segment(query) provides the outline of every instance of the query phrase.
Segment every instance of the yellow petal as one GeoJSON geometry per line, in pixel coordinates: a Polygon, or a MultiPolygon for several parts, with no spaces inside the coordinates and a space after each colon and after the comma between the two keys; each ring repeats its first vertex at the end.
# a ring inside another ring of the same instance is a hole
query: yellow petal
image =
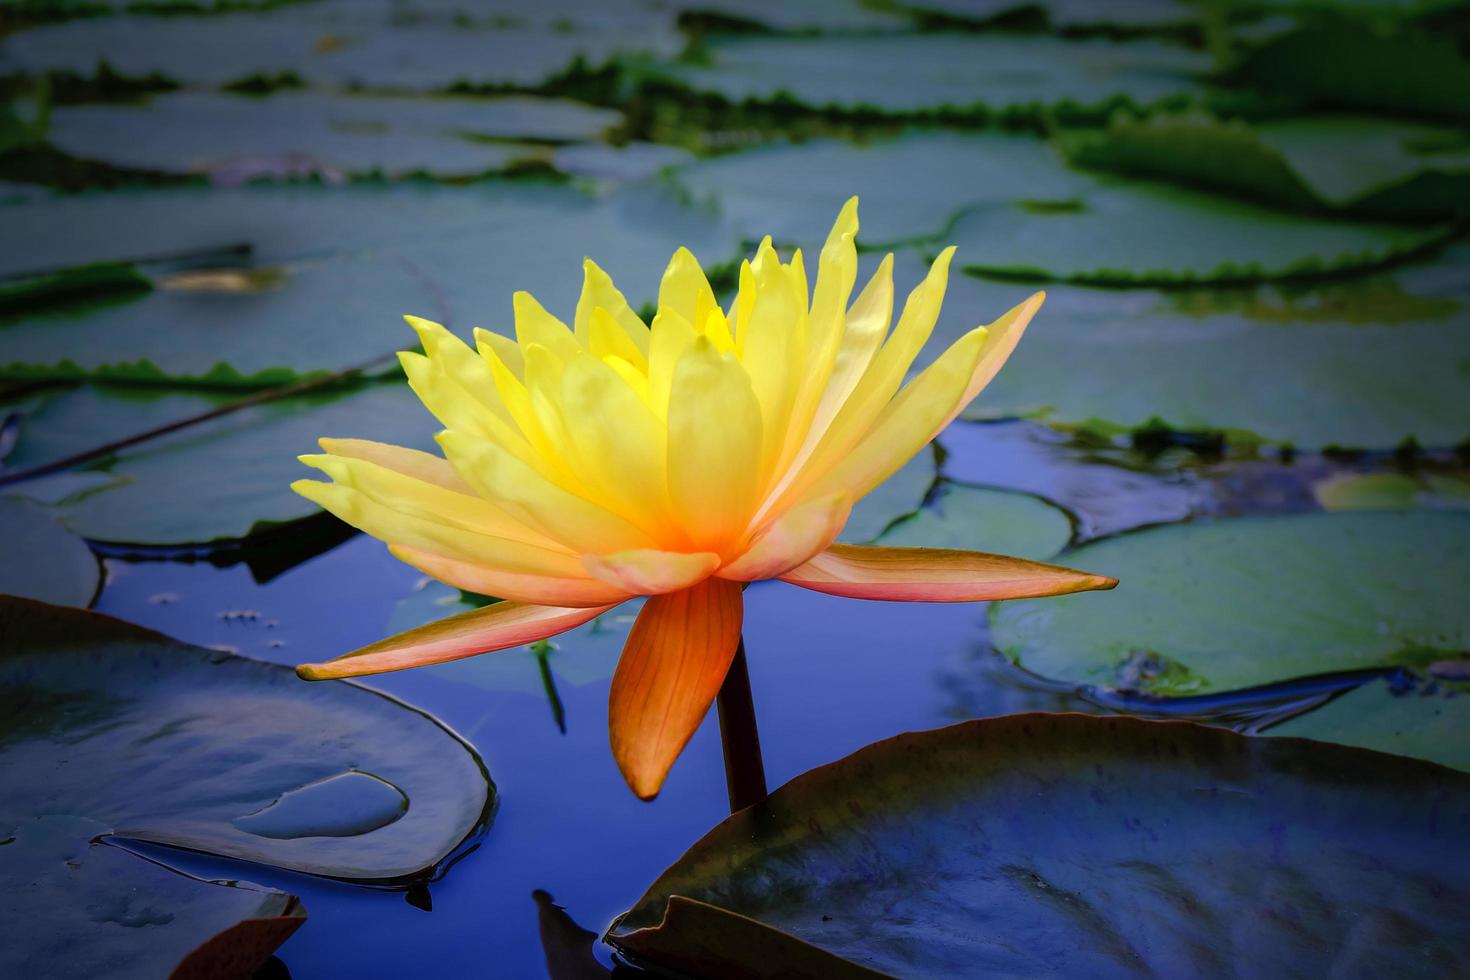
{"type": "Polygon", "coordinates": [[[721,686],[738,647],[742,618],[741,585],[711,577],[693,588],[654,597],[644,604],[627,640],[612,681],[608,719],[613,755],[630,788],[643,800],[656,796],[673,764],[708,711],[721,686]]]}
{"type": "Polygon", "coordinates": [[[755,581],[776,577],[806,562],[829,546],[836,538],[847,521],[851,508],[851,498],[844,494],[837,494],[800,505],[785,513],[758,534],[743,555],[723,567],[716,573],[719,577],[735,581],[755,581]]]}
{"type": "Polygon", "coordinates": [[[720,552],[739,543],[754,507],[758,475],[751,462],[760,458],[762,433],[760,408],[747,376],[733,355],[720,355],[706,339],[699,337],[680,360],[674,374],[668,421],[668,484],[673,511],[690,536],[693,548],[720,552]]]}
{"type": "Polygon", "coordinates": [[[467,432],[495,442],[524,460],[535,459],[535,451],[517,427],[486,408],[426,356],[404,351],[397,356],[411,388],[427,408],[445,427],[467,432]]]}
{"type": "Polygon", "coordinates": [[[532,528],[478,495],[461,493],[399,473],[365,460],[329,455],[302,455],[300,461],[325,473],[337,483],[354,488],[376,502],[397,512],[435,522],[449,524],[479,533],[571,553],[566,547],[532,528]]]}
{"type": "Polygon", "coordinates": [[[574,608],[534,605],[502,601],[399,634],[325,663],[300,665],[297,674],[308,681],[351,677],[447,662],[527,644],[570,630],[599,616],[612,607],[574,608]]]}
{"type": "Polygon", "coordinates": [[[689,321],[673,309],[659,310],[654,320],[650,349],[648,382],[650,407],[657,418],[667,419],[670,394],[676,365],[694,342],[696,333],[689,321]]]}
{"type": "Polygon", "coordinates": [[[622,293],[618,290],[609,276],[590,259],[585,259],[583,288],[577,306],[574,319],[574,334],[584,349],[591,349],[590,338],[591,317],[594,310],[601,308],[608,313],[624,335],[645,358],[649,347],[649,329],[631,308],[622,293]]]}
{"type": "Polygon", "coordinates": [[[557,578],[512,572],[493,566],[463,561],[406,545],[390,545],[390,552],[401,561],[446,584],[468,592],[531,604],[582,608],[607,606],[631,598],[633,593],[589,576],[580,578],[557,578]]]}
{"type": "Polygon", "coordinates": [[[636,367],[640,371],[647,371],[646,343],[642,349],[634,343],[609,311],[599,307],[588,313],[586,349],[596,358],[601,359],[611,356],[617,357],[636,367]]]}
{"type": "Polygon", "coordinates": [[[1018,344],[1031,320],[1045,300],[1045,292],[1037,292],[988,326],[988,340],[961,399],[941,425],[941,430],[971,403],[997,374],[1018,344]]]}
{"type": "Polygon", "coordinates": [[[968,602],[1038,597],[1113,588],[1118,580],[1048,564],[984,553],[941,549],[872,547],[838,544],[781,577],[783,581],[827,594],[864,599],[897,601],[968,602]]]}
{"type": "Polygon", "coordinates": [[[502,363],[518,379],[524,379],[524,359],[519,345],[513,340],[500,334],[481,328],[474,328],[474,335],[479,353],[488,361],[492,355],[502,363]]]}
{"type": "Polygon", "coordinates": [[[673,255],[661,281],[657,305],[660,310],[668,309],[676,312],[691,324],[705,324],[710,310],[716,306],[713,292],[705,275],[696,258],[686,248],[680,247],[673,255]]]}
{"type": "Polygon", "coordinates": [[[892,253],[888,253],[846,315],[844,330],[832,371],[811,424],[813,433],[819,436],[824,432],[864,375],[887,335],[893,308],[892,253]]]}
{"type": "Polygon", "coordinates": [[[509,422],[510,417],[499,397],[487,366],[479,355],[441,325],[419,317],[405,316],[405,320],[415,331],[426,354],[438,369],[458,384],[460,388],[487,408],[509,422]]]}
{"type": "Polygon", "coordinates": [[[444,458],[427,452],[369,440],[333,438],[321,438],[317,441],[324,451],[336,456],[365,460],[422,481],[434,484],[455,492],[469,494],[474,492],[444,458]]]}
{"type": "Polygon", "coordinates": [[[721,561],[717,554],[706,552],[689,553],[639,549],[604,555],[584,555],[582,559],[584,566],[591,575],[604,582],[633,594],[656,595],[687,588],[707,579],[721,561]]]}
{"type": "Polygon", "coordinates": [[[549,550],[514,540],[474,532],[459,526],[402,512],[378,502],[349,486],[300,479],[292,484],[291,488],[351,525],[390,544],[403,544],[466,561],[492,565],[513,571],[555,577],[575,577],[586,574],[579,560],[565,550],[549,550]]]}
{"type": "Polygon", "coordinates": [[[753,266],[757,280],[756,299],[742,337],[741,359],[759,403],[764,427],[764,455],[761,461],[760,482],[763,487],[774,471],[786,442],[796,386],[803,377],[807,312],[805,295],[799,291],[797,279],[776,261],[764,261],[753,266]]]}
{"type": "Polygon", "coordinates": [[[513,294],[513,305],[517,340],[524,353],[535,343],[548,349],[564,362],[580,352],[580,346],[569,328],[561,321],[547,312],[532,295],[522,290],[513,294]]]}
{"type": "MultiPolygon", "coordinates": [[[[652,538],[620,516],[545,479],[515,457],[489,442],[452,430],[439,434],[438,440],[447,457],[466,480],[482,495],[493,500],[510,514],[579,553],[615,551],[656,546],[652,538]]],[[[561,573],[574,577],[585,573],[579,564],[574,571],[561,573]]]]}

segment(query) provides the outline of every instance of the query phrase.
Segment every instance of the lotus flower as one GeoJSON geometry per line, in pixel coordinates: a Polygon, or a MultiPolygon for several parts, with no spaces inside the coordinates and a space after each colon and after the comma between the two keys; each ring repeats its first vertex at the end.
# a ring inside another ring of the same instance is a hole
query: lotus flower
{"type": "Polygon", "coordinates": [[[907,300],[892,332],[891,254],[855,299],[857,202],[844,206],[820,254],[813,293],[799,251],[783,264],[767,238],[739,271],[738,294],[723,310],[693,254],[677,250],[663,276],[651,328],[637,315],[606,274],[588,259],[571,329],[522,291],[514,296],[515,339],[476,329],[477,352],[436,323],[409,317],[425,352],[400,355],[409,384],[445,428],[436,438],[444,457],[366,440],[322,439],[324,454],[301,457],[335,482],[298,481],[293,489],[385,543],[399,559],[448,585],[503,600],[382,641],[327,663],[299,667],[306,679],[341,678],[448,661],[526,644],[578,627],[633,597],[648,596],[631,630],[612,681],[608,721],[613,755],[634,793],[651,799],[721,688],[740,641],[744,585],[771,577],[818,592],[863,599],[954,602],[1023,598],[1112,587],[1113,579],[1019,559],[954,550],[854,546],[835,543],[853,506],[929,443],[995,376],[1044,298],[1040,292],[990,324],[967,333],[904,387],[904,377],[936,324],[954,248],[944,250],[907,300]]]}

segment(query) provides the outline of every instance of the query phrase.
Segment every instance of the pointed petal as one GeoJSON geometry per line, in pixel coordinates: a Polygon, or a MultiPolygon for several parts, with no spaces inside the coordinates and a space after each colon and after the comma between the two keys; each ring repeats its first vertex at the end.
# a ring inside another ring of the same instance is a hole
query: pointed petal
{"type": "Polygon", "coordinates": [[[977,552],[919,548],[872,547],[837,544],[801,566],[780,577],[783,581],[816,591],[846,597],[877,600],[955,602],[1027,598],[1113,588],[1118,580],[1049,564],[977,552]]]}
{"type": "Polygon", "coordinates": [[[603,309],[620,328],[626,337],[642,355],[647,355],[649,344],[649,328],[630,307],[625,297],[615,286],[610,276],[590,259],[584,259],[584,284],[574,315],[574,334],[584,349],[590,349],[590,320],[594,310],[603,309]]]}
{"type": "Polygon", "coordinates": [[[1045,291],[1039,291],[988,326],[987,341],[963,395],[944,422],[935,430],[935,434],[956,417],[978,396],[999,371],[1016,347],[1030,322],[1045,300],[1045,291]]]}
{"type": "Polygon", "coordinates": [[[800,505],[780,517],[757,536],[744,554],[717,571],[719,577],[735,581],[754,581],[776,577],[806,562],[832,544],[847,521],[851,508],[851,498],[844,494],[837,494],[800,505]]]}
{"type": "Polygon", "coordinates": [[[732,355],[720,355],[703,336],[688,349],[675,370],[668,419],[668,485],[673,511],[697,548],[720,551],[742,537],[754,507],[758,475],[751,463],[760,456],[762,433],[761,410],[746,373],[732,355]]]}
{"type": "Polygon", "coordinates": [[[519,346],[514,340],[497,333],[478,327],[473,330],[477,348],[483,358],[488,361],[492,355],[507,367],[517,379],[524,379],[524,358],[519,346]]]}
{"type": "Polygon", "coordinates": [[[657,305],[660,310],[668,309],[678,313],[690,324],[704,325],[709,313],[716,305],[712,289],[695,256],[686,248],[680,247],[673,255],[661,280],[657,305]]]}
{"type": "Polygon", "coordinates": [[[708,711],[723,682],[739,643],[742,618],[741,584],[711,577],[693,588],[652,598],[644,605],[632,629],[613,678],[609,707],[609,729],[613,755],[630,788],[642,799],[651,799],[659,792],[668,771],[708,711]]]}
{"type": "Polygon", "coordinates": [[[389,550],[398,559],[440,581],[464,591],[530,604],[575,607],[604,606],[631,598],[633,593],[590,577],[578,578],[540,576],[516,572],[488,565],[464,561],[407,545],[390,545],[389,550]]]}
{"type": "Polygon", "coordinates": [[[335,456],[364,460],[413,478],[459,493],[469,494],[474,492],[447,461],[439,456],[418,450],[375,441],[349,438],[320,438],[318,442],[322,450],[335,456]]]}
{"type": "Polygon", "coordinates": [[[708,577],[720,563],[719,555],[709,552],[684,553],[645,549],[637,549],[604,555],[583,555],[582,562],[589,573],[601,581],[632,594],[653,595],[677,591],[691,586],[708,577]]]}
{"type": "Polygon", "coordinates": [[[568,608],[503,601],[432,623],[380,641],[328,662],[300,665],[295,670],[305,680],[325,680],[365,675],[451,661],[531,643],[566,631],[594,619],[612,607],[568,608]]]}
{"type": "Polygon", "coordinates": [[[532,295],[524,291],[513,293],[513,307],[517,340],[523,352],[528,351],[531,345],[538,344],[547,348],[562,361],[568,360],[580,350],[580,346],[569,328],[561,321],[546,311],[532,295]]]}

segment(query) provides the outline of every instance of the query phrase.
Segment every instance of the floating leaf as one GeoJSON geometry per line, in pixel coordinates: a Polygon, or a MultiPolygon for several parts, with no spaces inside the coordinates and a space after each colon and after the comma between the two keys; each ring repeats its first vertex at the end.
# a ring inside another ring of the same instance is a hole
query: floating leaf
{"type": "Polygon", "coordinates": [[[1367,473],[1363,474],[1346,474],[1325,481],[1314,488],[1315,496],[1323,508],[1330,511],[1357,510],[1404,510],[1420,508],[1454,510],[1470,509],[1470,482],[1460,478],[1434,474],[1415,476],[1399,473],[1367,473]]]}
{"type": "Polygon", "coordinates": [[[1470,211],[1470,144],[1455,130],[1351,116],[1334,116],[1247,123],[1194,115],[1158,115],[1143,119],[1120,114],[1102,131],[1070,134],[1063,140],[1071,160],[1084,166],[1211,187],[1292,208],[1307,209],[1330,208],[1377,216],[1443,216],[1470,211]]]}
{"type": "Polygon", "coordinates": [[[1054,679],[1168,695],[1231,691],[1309,675],[1397,665],[1422,667],[1470,649],[1470,612],[1463,600],[1463,583],[1470,574],[1470,514],[1416,512],[1293,515],[1236,519],[1207,524],[1175,525],[1128,533],[1080,547],[1064,556],[1067,564],[1118,577],[1122,583],[1108,602],[1091,602],[1083,595],[1032,603],[1004,603],[992,608],[991,622],[995,647],[1033,672],[1054,679]]]}
{"type": "Polygon", "coordinates": [[[938,477],[935,453],[933,447],[926,447],[889,478],[855,504],[839,539],[844,542],[861,544],[874,542],[892,524],[910,516],[919,510],[938,477]]]}
{"type": "Polygon", "coordinates": [[[903,0],[902,5],[906,9],[986,26],[998,19],[1039,10],[1052,27],[1073,30],[1101,29],[1156,30],[1194,26],[1200,18],[1200,10],[1185,0],[1131,0],[1127,3],[1100,5],[1093,0],[903,0]]]}
{"type": "Polygon", "coordinates": [[[0,819],[0,839],[5,847],[5,862],[0,868],[0,974],[11,977],[45,977],[51,980],[92,980],[99,977],[145,980],[162,977],[248,976],[305,921],[305,910],[293,896],[241,882],[210,882],[182,874],[109,843],[109,825],[73,815],[36,815],[17,820],[0,819]]]}
{"type": "Polygon", "coordinates": [[[48,142],[70,156],[128,169],[170,174],[204,174],[226,182],[273,175],[270,168],[329,175],[398,177],[421,174],[437,177],[472,177],[544,158],[550,151],[526,141],[564,142],[596,138],[621,121],[620,113],[564,100],[520,96],[427,99],[288,91],[261,98],[209,92],[183,92],[158,95],[146,104],[123,103],[61,107],[53,113],[48,142]]]}
{"type": "Polygon", "coordinates": [[[1167,185],[1105,182],[1074,200],[1054,202],[1015,201],[977,206],[964,212],[949,229],[944,240],[959,245],[962,268],[981,274],[1126,285],[1235,282],[1341,273],[1377,265],[1445,239],[1447,228],[1335,221],[1288,214],[1167,185]]]}
{"type": "Polygon", "coordinates": [[[429,717],[381,694],[349,684],[304,685],[289,668],[193,647],[104,616],[0,596],[4,643],[1,652],[0,766],[7,786],[0,823],[62,813],[102,824],[109,840],[154,843],[342,879],[387,882],[423,877],[486,821],[494,804],[493,789],[474,750],[429,717]]]}
{"type": "Polygon", "coordinates": [[[1024,494],[949,484],[932,505],[895,525],[879,538],[881,545],[898,547],[922,547],[980,551],[1044,561],[1056,554],[1070,541],[1072,530],[1066,513],[1040,499],[1024,494]]]}
{"type": "MultiPolygon", "coordinates": [[[[1361,747],[1423,759],[1470,772],[1470,742],[1464,735],[1470,728],[1470,697],[1462,690],[1413,686],[1406,690],[1394,686],[1389,680],[1375,680],[1356,688],[1322,706],[1266,730],[1268,735],[1306,738],[1361,747]]],[[[1470,660],[1459,660],[1460,664],[1470,665],[1470,660]]]]}
{"type": "Polygon", "coordinates": [[[204,18],[123,16],[78,20],[39,27],[9,36],[0,43],[0,73],[62,73],[103,81],[119,78],[166,88],[165,82],[191,88],[232,87],[253,90],[300,85],[385,91],[441,91],[453,88],[535,88],[567,73],[580,63],[584,68],[604,67],[616,54],[637,53],[667,57],[676,55],[684,44],[669,15],[645,8],[638,17],[580,17],[581,23],[557,24],[557,8],[570,13],[578,4],[549,4],[529,23],[525,4],[507,5],[500,13],[520,16],[520,25],[496,25],[496,10],[477,9],[481,21],[469,16],[456,23],[453,15],[467,5],[456,4],[428,16],[395,22],[393,4],[317,3],[266,13],[247,12],[204,18]]]}
{"type": "Polygon", "coordinates": [[[752,976],[779,962],[791,978],[955,975],[1132,977],[1344,972],[1365,975],[1456,976],[1470,949],[1470,932],[1458,907],[1470,894],[1470,857],[1458,843],[1470,818],[1470,778],[1442,767],[1301,740],[1256,739],[1185,723],[1059,715],[1018,715],[897,736],[795,778],[763,803],[735,814],[700,840],[609,931],[606,939],[627,956],[693,975],[752,976]]]}
{"type": "MultiPolygon", "coordinates": [[[[316,440],[323,436],[367,438],[431,450],[435,424],[405,384],[394,382],[339,392],[300,396],[248,408],[133,447],[104,465],[111,482],[56,501],[63,524],[90,540],[147,545],[199,544],[234,539],[318,513],[316,506],[290,490],[289,483],[300,475],[296,455],[316,451],[316,440]]],[[[79,388],[33,420],[43,442],[67,444],[77,439],[75,423],[115,415],[125,418],[138,400],[151,410],[150,399],[121,397],[104,389],[79,388]],[[43,432],[50,419],[64,431],[53,438],[43,432]]],[[[159,399],[175,410],[192,402],[202,413],[218,401],[204,396],[167,395],[159,399]]],[[[16,485],[15,492],[47,500],[50,479],[16,485]]],[[[140,427],[151,412],[137,414],[140,427]]]]}
{"type": "MultiPolygon", "coordinates": [[[[1300,449],[1334,447],[1388,449],[1411,437],[1426,446],[1456,446],[1470,435],[1463,407],[1470,395],[1470,334],[1464,328],[1466,250],[1456,246],[1433,265],[1353,283],[1288,290],[1270,287],[1210,292],[1167,292],[1048,287],[1046,302],[1007,365],[965,413],[974,420],[1029,414],[1056,425],[1091,428],[1110,434],[1163,426],[1175,431],[1223,433],[1231,442],[1287,442],[1300,449]]],[[[952,274],[942,313],[925,357],[931,357],[974,326],[978,311],[1010,308],[1034,291],[1034,285],[987,282],[952,274]]],[[[924,266],[901,254],[894,270],[896,281],[914,281],[924,266]]],[[[956,261],[965,262],[968,251],[961,247],[956,261]]]]}
{"type": "Polygon", "coordinates": [[[998,133],[965,133],[913,130],[895,138],[859,144],[820,139],[794,145],[771,145],[694,162],[675,171],[674,180],[697,198],[714,201],[746,239],[756,240],[768,233],[780,243],[820,246],[831,216],[854,193],[862,198],[863,220],[859,241],[868,248],[931,238],[942,233],[955,214],[967,205],[1034,199],[1069,199],[1092,185],[1086,177],[1067,170],[1045,143],[1032,137],[998,133]]]}
{"type": "Polygon", "coordinates": [[[790,0],[777,4],[753,0],[688,0],[680,5],[682,16],[722,20],[757,29],[782,32],[826,32],[900,30],[910,26],[911,20],[898,12],[871,6],[860,0],[790,0]]]}
{"type": "Polygon", "coordinates": [[[1428,32],[1408,29],[1386,30],[1344,18],[1325,19],[1273,37],[1246,54],[1229,75],[1231,81],[1279,96],[1294,97],[1304,103],[1342,109],[1367,109],[1407,115],[1470,120],[1470,64],[1459,51],[1452,31],[1428,32]]]}
{"type": "Polygon", "coordinates": [[[30,502],[12,497],[0,496],[0,539],[5,542],[9,557],[0,566],[0,595],[18,596],[66,606],[88,606],[96,595],[101,581],[101,566],[84,541],[61,526],[43,509],[30,502]]]}
{"type": "Polygon", "coordinates": [[[1201,92],[1197,78],[1210,67],[1208,59],[1199,52],[1149,41],[1125,42],[1064,40],[1052,37],[957,33],[836,36],[810,39],[735,35],[707,39],[698,63],[640,63],[634,69],[647,77],[717,96],[729,102],[796,104],[809,109],[901,115],[947,112],[978,116],[998,115],[1032,117],[1049,110],[1067,118],[1100,117],[1118,106],[1147,107],[1187,102],[1201,92]]]}
{"type": "Polygon", "coordinates": [[[416,344],[400,315],[410,313],[449,322],[467,336],[472,325],[510,331],[512,293],[528,290],[552,310],[569,319],[580,287],[579,264],[589,254],[618,279],[635,305],[656,295],[658,274],[679,244],[687,245],[714,267],[735,257],[738,244],[720,222],[656,189],[635,188],[601,201],[568,187],[503,185],[457,188],[428,185],[347,186],[256,186],[234,189],[182,188],[54,197],[0,208],[0,216],[28,237],[28,247],[0,257],[0,275],[198,252],[214,255],[227,245],[248,246],[249,261],[206,262],[205,271],[160,273],[156,290],[117,303],[16,313],[0,321],[6,339],[0,378],[78,378],[267,385],[309,373],[339,370],[416,344]]]}

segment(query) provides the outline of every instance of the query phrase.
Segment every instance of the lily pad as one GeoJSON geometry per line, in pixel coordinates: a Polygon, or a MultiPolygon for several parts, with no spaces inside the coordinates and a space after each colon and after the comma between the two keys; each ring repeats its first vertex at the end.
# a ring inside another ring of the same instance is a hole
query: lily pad
{"type": "Polygon", "coordinates": [[[1289,214],[1163,184],[1104,182],[1076,199],[1053,202],[1016,201],[975,206],[961,214],[943,238],[959,246],[962,267],[978,274],[1117,285],[1241,282],[1340,273],[1376,266],[1444,239],[1448,228],[1338,221],[1289,214]]]}
{"type": "Polygon", "coordinates": [[[788,0],[782,3],[771,3],[760,0],[687,0],[680,5],[682,15],[715,19],[757,29],[780,32],[831,32],[901,30],[911,26],[911,19],[898,12],[871,5],[860,0],[788,0]]]}
{"type": "MultiPolygon", "coordinates": [[[[295,455],[315,451],[316,440],[323,436],[368,438],[431,450],[435,424],[405,384],[397,382],[273,401],[199,424],[128,449],[101,467],[112,480],[101,487],[87,486],[81,492],[56,500],[61,521],[71,530],[91,540],[138,545],[181,545],[233,540],[318,513],[316,506],[290,491],[289,483],[299,475],[295,455]]],[[[100,389],[81,388],[63,397],[63,403],[34,420],[42,430],[49,418],[65,429],[74,420],[127,414],[134,401],[100,389]]],[[[45,490],[52,477],[16,485],[12,492],[54,500],[45,490]]],[[[213,408],[218,401],[204,396],[191,397],[200,412],[213,408]]],[[[172,408],[181,408],[191,396],[166,396],[172,408]]]]}
{"type": "Polygon", "coordinates": [[[950,33],[834,36],[810,39],[734,35],[707,39],[698,62],[636,64],[639,74],[738,103],[794,104],[809,109],[902,116],[946,112],[981,117],[995,115],[1033,118],[1048,111],[1066,118],[1100,118],[1122,105],[1141,108],[1183,104],[1201,94],[1199,79],[1211,66],[1203,53],[1151,41],[1066,40],[1043,36],[950,33]]]}
{"type": "Polygon", "coordinates": [[[1470,740],[1465,737],[1470,728],[1470,693],[1436,686],[1411,686],[1406,690],[1382,679],[1364,684],[1322,706],[1266,730],[1272,736],[1298,737],[1362,747],[1426,760],[1470,772],[1470,740]]]}
{"type": "Polygon", "coordinates": [[[1058,553],[1071,540],[1072,528],[1067,513],[1031,495],[947,483],[933,504],[893,526],[877,540],[885,546],[939,548],[982,551],[1035,560],[1044,560],[1058,553]]]}
{"type": "Polygon", "coordinates": [[[193,647],[104,616],[0,597],[5,639],[0,655],[5,705],[0,760],[8,790],[0,814],[11,823],[60,812],[103,824],[109,841],[159,844],[346,880],[387,883],[423,877],[490,818],[495,796],[479,759],[468,745],[431,718],[391,698],[351,684],[305,685],[286,667],[193,647]]]}
{"type": "Polygon", "coordinates": [[[101,566],[86,542],[57,523],[45,510],[28,501],[0,495],[0,539],[4,540],[11,557],[0,565],[0,595],[18,596],[66,606],[88,606],[96,595],[101,582],[101,566]]]}
{"type": "Polygon", "coordinates": [[[914,514],[920,509],[938,477],[937,462],[933,447],[926,447],[883,483],[856,503],[838,540],[851,543],[872,543],[893,524],[914,514]]]}
{"type": "Polygon", "coordinates": [[[547,157],[550,151],[527,141],[560,142],[595,139],[622,120],[620,113],[564,100],[519,96],[488,98],[414,98],[285,91],[264,98],[198,91],[161,94],[145,104],[104,104],[59,107],[52,114],[48,142],[70,156],[127,169],[169,174],[204,174],[223,182],[270,174],[270,167],[328,175],[398,177],[421,174],[437,177],[472,177],[547,157]]]}
{"type": "Polygon", "coordinates": [[[1345,18],[1328,18],[1273,36],[1244,55],[1229,74],[1229,81],[1305,103],[1339,109],[1375,110],[1415,117],[1470,120],[1470,62],[1461,55],[1453,31],[1391,30],[1345,18]]]}
{"type": "MultiPolygon", "coordinates": [[[[1054,425],[1093,429],[1109,435],[1161,426],[1177,431],[1222,433],[1231,443],[1289,443],[1300,449],[1328,447],[1390,449],[1412,437],[1425,446],[1456,446],[1470,435],[1462,406],[1470,399],[1470,333],[1463,329],[1465,248],[1455,247],[1432,266],[1405,269],[1370,280],[1289,290],[1270,287],[1208,292],[1167,292],[1048,287],[1046,301],[1007,365],[965,413],[972,420],[1032,415],[1054,425]]],[[[969,329],[1024,300],[1036,287],[951,275],[942,313],[925,357],[931,357],[969,329]]],[[[924,267],[911,256],[899,255],[894,281],[916,282],[924,267]]]]}
{"type": "Polygon", "coordinates": [[[1103,977],[1322,974],[1456,976],[1470,949],[1470,930],[1457,908],[1470,893],[1470,857],[1458,843],[1470,819],[1470,778],[1438,766],[1301,740],[1255,739],[1186,723],[1060,715],[1017,715],[897,736],[803,775],[713,829],[664,874],[604,938],[629,957],[694,975],[751,976],[773,961],[791,965],[790,977],[957,976],[962,975],[1103,977]]]}
{"type": "Polygon", "coordinates": [[[1260,122],[1223,121],[1207,115],[1164,115],[1141,119],[1120,114],[1103,131],[1073,134],[1063,140],[1072,161],[1084,166],[1211,187],[1294,208],[1334,209],[1379,216],[1443,216],[1470,211],[1470,142],[1455,130],[1351,116],[1332,116],[1260,122]]]}
{"type": "Polygon", "coordinates": [[[1343,474],[1321,483],[1314,488],[1315,496],[1323,508],[1330,511],[1359,510],[1392,510],[1427,509],[1470,510],[1470,481],[1446,475],[1426,474],[1416,476],[1400,473],[1343,474]]]}
{"type": "Polygon", "coordinates": [[[942,233],[952,217],[965,206],[1030,199],[1070,199],[1092,185],[1088,178],[1068,170],[1045,143],[1032,137],[999,133],[966,133],[914,130],[894,138],[859,144],[825,139],[790,145],[773,145],[696,161],[675,171],[674,180],[698,199],[714,202],[744,237],[755,240],[768,233],[779,243],[820,246],[830,222],[848,197],[857,194],[862,200],[861,246],[872,248],[932,238],[942,233]]]}
{"type": "Polygon", "coordinates": [[[1464,602],[1462,584],[1470,573],[1470,514],[1411,512],[1289,515],[1162,527],[1124,534],[1067,552],[1066,563],[1118,577],[1122,583],[1108,602],[1089,602],[1087,597],[1062,597],[1044,602],[997,604],[990,614],[995,647],[1030,670],[1048,678],[1169,696],[1231,691],[1304,676],[1395,665],[1424,667],[1470,649],[1470,611],[1464,602]]]}
{"type": "MultiPolygon", "coordinates": [[[[396,23],[394,4],[339,2],[310,4],[263,13],[245,12],[203,18],[123,16],[77,20],[44,26],[11,35],[0,42],[0,74],[64,73],[87,79],[123,79],[165,88],[171,83],[186,88],[235,87],[251,89],[301,85],[386,91],[445,91],[457,88],[536,88],[580,66],[597,69],[624,52],[671,58],[684,46],[669,17],[654,11],[634,20],[586,21],[565,31],[544,20],[520,18],[518,23],[496,25],[493,10],[478,11],[486,19],[455,23],[454,10],[442,8],[396,23]]],[[[528,12],[523,3],[505,13],[528,12]]]]}
{"type": "Polygon", "coordinates": [[[82,816],[36,815],[17,821],[0,821],[6,856],[0,882],[0,970],[5,976],[87,980],[99,977],[151,980],[160,977],[248,976],[305,921],[305,910],[294,896],[241,882],[204,881],[162,866],[107,842],[109,826],[82,816]]]}
{"type": "Polygon", "coordinates": [[[1040,11],[1052,27],[1070,30],[1126,29],[1131,30],[1160,30],[1197,25],[1201,12],[1186,0],[1130,0],[1126,3],[1100,5],[1093,0],[903,0],[902,6],[906,9],[972,23],[978,26],[988,25],[998,19],[1031,11],[1040,11]]]}
{"type": "Polygon", "coordinates": [[[158,274],[154,291],[106,304],[22,311],[0,320],[5,342],[0,378],[78,378],[268,385],[313,372],[337,371],[414,344],[400,314],[414,313],[449,323],[466,335],[475,324],[508,331],[512,293],[529,290],[550,309],[569,318],[581,285],[581,260],[593,255],[616,280],[634,305],[655,296],[660,272],[677,246],[688,245],[712,268],[735,257],[738,243],[719,220],[657,188],[635,187],[601,200],[568,187],[514,185],[456,188],[428,185],[256,186],[231,189],[185,188],[54,197],[0,209],[0,215],[29,237],[30,246],[0,258],[0,273],[18,275],[104,262],[129,262],[157,255],[215,254],[228,245],[244,246],[250,258],[206,261],[205,269],[158,274]]]}

